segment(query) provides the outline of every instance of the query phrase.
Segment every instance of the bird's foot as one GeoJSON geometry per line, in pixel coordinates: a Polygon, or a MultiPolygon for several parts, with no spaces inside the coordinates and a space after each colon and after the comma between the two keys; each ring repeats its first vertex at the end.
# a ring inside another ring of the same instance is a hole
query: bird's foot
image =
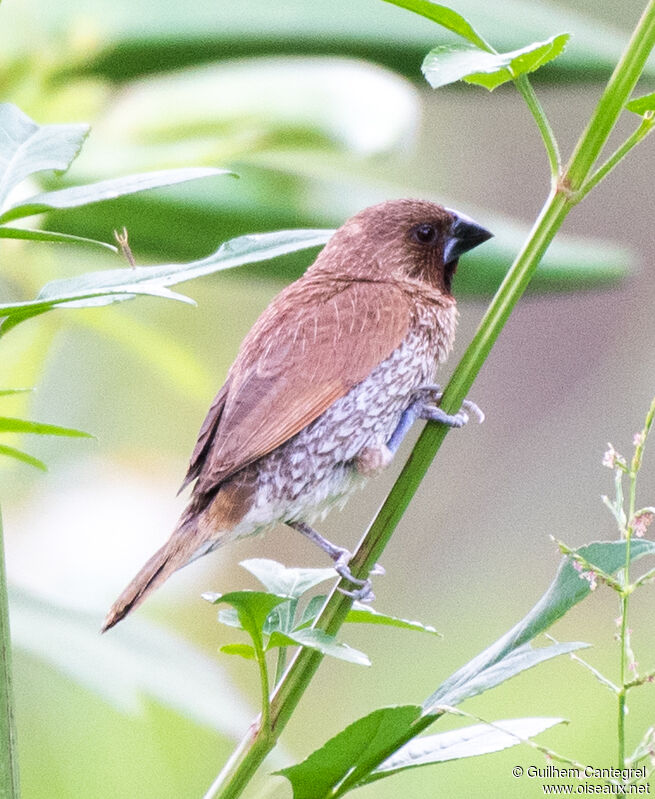
{"type": "Polygon", "coordinates": [[[475,416],[480,424],[484,421],[485,415],[476,403],[467,399],[463,400],[460,410],[454,414],[448,414],[436,404],[441,400],[443,393],[439,385],[433,384],[427,384],[418,387],[414,394],[414,399],[410,408],[416,418],[440,422],[448,426],[458,428],[462,427],[468,422],[471,415],[475,416]]]}
{"type": "MultiPolygon", "coordinates": [[[[335,562],[335,570],[340,577],[357,587],[351,591],[339,588],[340,592],[360,602],[371,602],[375,599],[370,578],[362,579],[355,577],[348,566],[352,556],[350,551],[342,547],[336,546],[322,536],[308,524],[298,521],[292,521],[287,524],[298,531],[319,546],[335,562]]],[[[383,575],[385,571],[381,564],[376,564],[369,575],[383,575]]]]}

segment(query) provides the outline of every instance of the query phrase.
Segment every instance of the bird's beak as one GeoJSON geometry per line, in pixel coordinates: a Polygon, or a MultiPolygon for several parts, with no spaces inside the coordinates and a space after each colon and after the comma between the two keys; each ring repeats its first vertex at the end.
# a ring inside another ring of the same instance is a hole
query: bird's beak
{"type": "Polygon", "coordinates": [[[454,218],[449,234],[446,240],[444,251],[444,263],[448,264],[454,262],[463,254],[491,238],[493,234],[462,213],[450,209],[446,209],[454,218]]]}

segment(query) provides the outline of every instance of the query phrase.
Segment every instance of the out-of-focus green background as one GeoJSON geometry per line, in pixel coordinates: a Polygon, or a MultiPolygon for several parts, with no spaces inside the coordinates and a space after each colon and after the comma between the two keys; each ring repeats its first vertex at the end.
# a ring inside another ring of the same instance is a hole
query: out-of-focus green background
{"type": "MultiPolygon", "coordinates": [[[[233,166],[240,175],[49,220],[51,225],[110,238],[112,229],[126,224],[139,262],[161,262],[203,256],[231,234],[287,227],[331,227],[370,202],[408,194],[445,199],[485,224],[531,224],[547,193],[547,163],[531,118],[511,86],[494,92],[456,88],[432,93],[420,79],[420,56],[446,35],[378,0],[331,4],[245,4],[192,2],[174,9],[168,3],[25,2],[0,8],[2,94],[40,122],[90,121],[94,130],[69,179],[79,181],[181,164],[233,166]]],[[[55,797],[191,799],[202,795],[251,717],[259,687],[251,664],[216,654],[231,637],[199,593],[257,586],[237,564],[247,557],[271,557],[290,565],[326,565],[318,550],[287,529],[229,547],[179,572],[138,612],[204,649],[208,659],[187,670],[161,660],[117,657],[138,650],[131,618],[104,638],[72,646],[64,620],[79,612],[98,627],[110,602],[171,529],[185,500],[175,496],[202,418],[246,331],[281,285],[312,259],[307,253],[284,262],[204,279],[185,286],[198,308],[147,298],[109,308],[56,312],[13,331],[2,344],[2,383],[38,387],[26,403],[32,417],[91,431],[96,441],[34,441],[30,450],[51,464],[47,476],[2,464],[2,500],[10,577],[18,588],[44,601],[33,625],[23,596],[15,664],[22,777],[26,799],[55,797]],[[167,693],[205,695],[213,710],[186,719],[150,692],[127,703],[118,686],[128,680],[140,685],[168,681],[167,693]],[[68,675],[38,653],[60,651],[68,675]],[[88,674],[96,674],[102,689],[90,690],[88,674]],[[51,625],[43,628],[43,607],[51,608],[51,625]],[[222,729],[211,728],[224,706],[222,729]]],[[[372,669],[325,661],[283,738],[283,750],[269,769],[305,756],[348,723],[380,705],[422,701],[443,679],[516,622],[547,588],[559,560],[551,535],[575,545],[615,537],[614,524],[599,495],[611,492],[611,473],[600,465],[608,439],[626,455],[655,389],[655,282],[653,275],[653,143],[648,141],[570,216],[563,234],[599,238],[627,249],[636,265],[628,279],[600,290],[532,295],[523,299],[478,378],[473,396],[487,414],[486,424],[451,433],[384,556],[387,576],[375,580],[376,608],[437,626],[444,640],[372,628],[343,630],[342,637],[372,656],[372,669]]],[[[503,46],[521,45],[578,26],[563,63],[536,82],[566,155],[591,111],[617,51],[639,14],[639,2],[493,5],[468,2],[456,6],[503,46]]],[[[582,667],[562,657],[466,704],[465,709],[489,720],[542,714],[572,719],[539,740],[587,765],[614,765],[616,714],[614,699],[582,667]]],[[[403,774],[361,791],[361,797],[521,797],[542,795],[539,781],[512,777],[512,765],[544,765],[544,757],[522,746],[503,753],[403,774]]],[[[9,297],[28,297],[48,279],[117,265],[111,257],[91,251],[3,241],[0,292],[9,297]]],[[[591,641],[588,660],[615,678],[619,652],[614,639],[617,602],[602,588],[552,630],[559,640],[591,641]]],[[[352,547],[392,483],[410,440],[391,469],[320,528],[332,540],[352,547]]],[[[454,288],[465,288],[454,363],[484,312],[486,299],[470,292],[485,283],[484,260],[464,259],[454,288]]],[[[647,588],[636,596],[630,621],[639,667],[653,667],[652,591],[647,588]]],[[[654,721],[654,695],[647,686],[631,697],[628,727],[631,744],[654,721]]],[[[639,504],[655,504],[654,453],[647,453],[639,504]]],[[[284,779],[257,780],[250,796],[291,796],[284,779]]]]}

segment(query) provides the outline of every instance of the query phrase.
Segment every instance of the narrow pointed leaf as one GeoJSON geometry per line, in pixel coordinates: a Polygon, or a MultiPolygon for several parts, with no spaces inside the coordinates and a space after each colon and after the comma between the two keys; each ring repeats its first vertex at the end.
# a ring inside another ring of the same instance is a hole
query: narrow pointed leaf
{"type": "Polygon", "coordinates": [[[420,622],[407,620],[381,613],[369,606],[359,602],[355,602],[349,611],[345,621],[351,623],[356,623],[373,624],[393,627],[427,633],[441,637],[441,634],[433,627],[420,622]]]}
{"type": "Polygon", "coordinates": [[[491,49],[487,43],[464,17],[455,11],[447,7],[428,0],[386,0],[384,1],[414,12],[436,23],[450,31],[466,39],[480,49],[487,50],[491,49]]]}
{"type": "Polygon", "coordinates": [[[91,434],[79,430],[26,420],[7,417],[0,417],[0,433],[8,432],[17,433],[25,433],[41,435],[47,435],[67,437],[75,437],[94,438],[91,434]]]}
{"type": "Polygon", "coordinates": [[[23,240],[44,241],[49,241],[58,243],[79,244],[87,244],[101,247],[116,252],[117,248],[113,245],[95,239],[53,231],[40,230],[36,229],[14,228],[4,226],[0,226],[0,238],[7,238],[23,240]]]}
{"type": "Polygon", "coordinates": [[[103,298],[106,303],[131,299],[134,295],[141,294],[188,300],[167,290],[167,286],[252,262],[267,260],[284,254],[325,244],[332,235],[333,230],[291,230],[262,234],[242,236],[226,242],[209,257],[189,263],[119,269],[90,273],[77,277],[53,281],[45,285],[35,300],[24,302],[0,304],[0,316],[27,318],[61,306],[74,303],[74,307],[86,307],[99,304],[97,298],[103,298]]]}
{"type": "Polygon", "coordinates": [[[47,471],[47,467],[45,463],[35,457],[15,448],[6,445],[0,444],[0,456],[5,456],[13,458],[43,471],[47,471]]]}
{"type": "Polygon", "coordinates": [[[625,105],[626,109],[642,116],[646,113],[655,111],[655,93],[651,93],[647,95],[632,99],[625,105]]]}
{"type": "Polygon", "coordinates": [[[190,167],[137,174],[102,181],[95,183],[38,194],[7,208],[0,217],[0,223],[48,211],[82,206],[113,199],[151,189],[169,186],[193,180],[221,175],[228,175],[236,177],[235,173],[229,170],[218,168],[190,167]]]}
{"type": "Polygon", "coordinates": [[[29,388],[19,388],[17,389],[4,389],[0,390],[0,397],[32,392],[35,389],[29,388]]]}
{"type": "Polygon", "coordinates": [[[334,795],[335,788],[346,778],[355,781],[370,772],[369,762],[375,764],[386,757],[393,749],[395,742],[404,735],[411,726],[420,716],[420,707],[412,705],[382,708],[354,722],[299,764],[279,770],[274,773],[284,776],[291,782],[294,799],[322,799],[334,795]]]}
{"type": "Polygon", "coordinates": [[[65,171],[78,153],[89,130],[89,126],[81,124],[59,125],[39,125],[14,105],[10,103],[0,103],[0,207],[3,206],[11,190],[29,176],[35,173],[47,170],[65,171]]]}
{"type": "Polygon", "coordinates": [[[304,593],[320,583],[330,579],[334,579],[338,576],[333,568],[316,569],[302,568],[288,568],[273,560],[256,558],[243,561],[239,564],[256,577],[265,587],[268,591],[278,594],[282,594],[292,598],[300,598],[304,593]]]}
{"type": "MultiPolygon", "coordinates": [[[[424,703],[425,712],[429,713],[440,704],[453,705],[508,678],[538,661],[536,659],[565,651],[553,647],[580,646],[576,644],[556,645],[537,650],[528,649],[524,646],[550,626],[590,593],[589,582],[581,578],[579,572],[575,570],[569,557],[565,557],[561,560],[555,579],[541,598],[526,616],[506,634],[446,680],[424,703]]],[[[621,541],[593,542],[575,551],[603,571],[611,575],[625,564],[625,542],[621,541]]],[[[655,555],[655,542],[640,539],[631,541],[630,557],[632,562],[648,554],[655,555]]]]}
{"type": "Polygon", "coordinates": [[[544,42],[535,43],[523,48],[509,52],[497,54],[484,51],[469,45],[445,45],[434,48],[426,57],[422,66],[423,73],[432,87],[437,88],[461,80],[481,86],[491,91],[498,86],[521,75],[535,71],[562,53],[570,34],[561,34],[550,38],[544,42]]]}
{"type": "Polygon", "coordinates": [[[245,644],[240,644],[236,643],[234,644],[230,644],[220,647],[220,651],[226,654],[239,656],[248,660],[256,660],[256,655],[255,650],[252,646],[245,644]]]}
{"type": "Polygon", "coordinates": [[[537,718],[498,720],[492,724],[479,724],[434,735],[419,737],[406,744],[358,784],[363,785],[408,769],[459,759],[478,756],[503,750],[516,745],[558,724],[565,723],[563,718],[537,718]]]}
{"type": "Polygon", "coordinates": [[[273,632],[268,642],[267,649],[285,646],[294,646],[298,645],[314,649],[326,655],[360,665],[371,665],[369,658],[366,654],[347,645],[321,630],[309,628],[291,631],[287,633],[273,632]]]}

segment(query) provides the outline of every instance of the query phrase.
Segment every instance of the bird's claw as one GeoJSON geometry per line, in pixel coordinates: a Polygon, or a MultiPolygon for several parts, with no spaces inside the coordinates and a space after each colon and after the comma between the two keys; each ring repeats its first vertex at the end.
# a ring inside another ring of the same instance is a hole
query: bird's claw
{"type": "MultiPolygon", "coordinates": [[[[342,548],[335,562],[335,570],[340,577],[356,586],[354,590],[349,590],[339,587],[338,590],[343,594],[357,601],[364,602],[374,602],[375,596],[372,590],[372,583],[370,579],[361,579],[354,576],[351,571],[348,565],[353,555],[347,550],[342,548]]],[[[377,563],[369,574],[384,574],[386,570],[377,563]]]]}
{"type": "Polygon", "coordinates": [[[415,391],[415,411],[417,416],[423,419],[441,422],[451,427],[458,428],[463,427],[469,420],[471,414],[475,416],[480,424],[484,421],[485,415],[476,403],[467,399],[463,400],[459,411],[454,414],[448,414],[437,405],[440,401],[443,395],[441,388],[435,384],[424,384],[415,391]]]}

